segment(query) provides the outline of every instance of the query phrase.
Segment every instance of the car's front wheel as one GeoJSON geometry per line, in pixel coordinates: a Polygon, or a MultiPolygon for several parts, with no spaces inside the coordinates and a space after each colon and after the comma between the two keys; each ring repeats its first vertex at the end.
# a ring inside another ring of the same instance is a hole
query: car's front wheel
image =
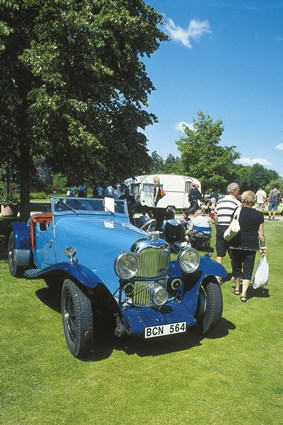
{"type": "Polygon", "coordinates": [[[209,282],[204,285],[200,286],[198,305],[196,316],[197,324],[197,329],[203,334],[205,334],[212,330],[216,324],[220,319],[222,315],[223,307],[223,300],[222,293],[221,289],[219,285],[213,282],[209,282]]]}
{"type": "Polygon", "coordinates": [[[8,245],[8,262],[10,274],[15,277],[20,277],[22,276],[24,271],[24,267],[23,266],[19,266],[16,260],[15,253],[15,236],[13,231],[12,231],[9,236],[8,245]]]}
{"type": "Polygon", "coordinates": [[[76,357],[82,357],[90,353],[92,345],[94,329],[93,322],[93,313],[91,301],[73,281],[67,278],[63,283],[61,301],[61,308],[64,331],[67,344],[70,351],[76,357]]]}

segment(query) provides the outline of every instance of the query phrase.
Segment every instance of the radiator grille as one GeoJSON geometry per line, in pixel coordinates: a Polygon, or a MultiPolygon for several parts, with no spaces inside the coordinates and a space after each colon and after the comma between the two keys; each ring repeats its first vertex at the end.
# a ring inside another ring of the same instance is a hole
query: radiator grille
{"type": "Polygon", "coordinates": [[[151,296],[151,289],[154,285],[157,286],[163,285],[166,289],[167,282],[166,277],[168,272],[170,256],[170,252],[166,249],[158,247],[152,247],[152,246],[140,251],[138,255],[139,267],[137,277],[141,280],[136,280],[134,284],[134,289],[132,297],[133,304],[139,306],[148,306],[152,305],[151,296]],[[142,278],[146,278],[149,280],[142,280],[142,278]]]}
{"type": "Polygon", "coordinates": [[[139,267],[137,277],[154,277],[161,276],[167,273],[169,265],[169,253],[163,249],[150,248],[142,250],[139,254],[139,267]]]}
{"type": "Polygon", "coordinates": [[[162,286],[166,289],[166,280],[162,280],[162,281],[155,282],[149,281],[136,281],[134,287],[133,297],[132,300],[134,305],[139,306],[150,306],[153,304],[151,298],[151,288],[153,288],[153,286],[162,286]]]}

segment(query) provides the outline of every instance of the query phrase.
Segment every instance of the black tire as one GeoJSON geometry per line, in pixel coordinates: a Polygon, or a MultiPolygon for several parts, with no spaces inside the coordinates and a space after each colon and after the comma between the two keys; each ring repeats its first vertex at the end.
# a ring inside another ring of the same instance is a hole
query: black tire
{"type": "Polygon", "coordinates": [[[200,287],[198,305],[196,316],[197,324],[197,330],[201,332],[202,334],[206,334],[212,330],[220,319],[222,315],[223,307],[223,301],[222,292],[220,287],[217,283],[213,282],[208,282],[208,283],[200,287]]]}
{"type": "Polygon", "coordinates": [[[80,358],[90,353],[92,346],[94,329],[93,322],[93,312],[91,300],[87,297],[73,281],[67,278],[63,283],[61,301],[61,308],[64,331],[68,348],[75,357],[80,358]]]}
{"type": "Polygon", "coordinates": [[[10,274],[15,277],[21,277],[23,276],[24,268],[23,266],[19,266],[16,261],[15,256],[15,236],[13,231],[12,231],[9,236],[8,245],[8,262],[10,274]]]}

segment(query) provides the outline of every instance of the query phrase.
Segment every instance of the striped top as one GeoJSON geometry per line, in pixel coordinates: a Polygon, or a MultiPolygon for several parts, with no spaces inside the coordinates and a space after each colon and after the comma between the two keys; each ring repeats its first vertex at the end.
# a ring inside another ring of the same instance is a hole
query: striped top
{"type": "Polygon", "coordinates": [[[218,222],[217,220],[217,225],[222,226],[229,226],[232,217],[236,208],[240,205],[241,205],[241,202],[231,195],[225,195],[224,197],[219,199],[216,205],[215,213],[217,214],[218,222]]]}

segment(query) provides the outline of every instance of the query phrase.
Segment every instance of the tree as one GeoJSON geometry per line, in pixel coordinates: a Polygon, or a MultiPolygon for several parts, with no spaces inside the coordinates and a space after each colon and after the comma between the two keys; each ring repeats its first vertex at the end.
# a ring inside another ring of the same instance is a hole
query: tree
{"type": "Polygon", "coordinates": [[[267,169],[260,164],[257,163],[252,166],[244,166],[239,164],[235,166],[235,170],[237,177],[237,182],[239,183],[242,192],[246,190],[251,190],[255,192],[261,187],[264,188],[268,186],[271,181],[278,181],[282,180],[276,171],[267,169]]]}
{"type": "Polygon", "coordinates": [[[174,157],[174,155],[170,154],[169,154],[165,160],[164,164],[163,171],[165,174],[175,174],[182,175],[184,174],[183,165],[183,164],[180,158],[178,157],[174,157]]]}
{"type": "Polygon", "coordinates": [[[2,162],[9,162],[10,166],[19,171],[21,191],[21,214],[26,220],[29,215],[29,181],[34,162],[44,159],[47,165],[55,172],[62,172],[73,179],[83,179],[91,174],[101,178],[123,177],[133,174],[142,169],[149,158],[146,147],[146,138],[140,130],[156,121],[156,117],[143,109],[147,104],[147,99],[154,87],[147,75],[142,59],[144,55],[149,57],[167,37],[159,28],[162,19],[160,14],[141,0],[59,0],[22,0],[12,1],[2,0],[0,4],[1,19],[0,26],[0,86],[1,92],[0,133],[4,135],[0,140],[2,162]]]}
{"type": "Polygon", "coordinates": [[[185,136],[181,137],[176,143],[180,152],[185,174],[193,176],[199,179],[202,185],[204,191],[218,190],[224,192],[227,185],[232,179],[233,175],[233,161],[241,156],[235,150],[235,146],[220,146],[219,144],[224,128],[220,119],[214,122],[209,115],[205,116],[203,112],[198,112],[198,120],[193,119],[193,128],[184,127],[185,136]]]}
{"type": "Polygon", "coordinates": [[[163,158],[155,151],[153,151],[151,155],[150,168],[149,172],[152,174],[160,174],[163,172],[164,162],[163,158]]]}
{"type": "Polygon", "coordinates": [[[237,182],[239,184],[241,191],[242,192],[246,190],[253,190],[251,189],[252,175],[252,167],[250,166],[245,166],[241,164],[236,164],[233,168],[234,172],[234,176],[233,180],[237,182]]]}

